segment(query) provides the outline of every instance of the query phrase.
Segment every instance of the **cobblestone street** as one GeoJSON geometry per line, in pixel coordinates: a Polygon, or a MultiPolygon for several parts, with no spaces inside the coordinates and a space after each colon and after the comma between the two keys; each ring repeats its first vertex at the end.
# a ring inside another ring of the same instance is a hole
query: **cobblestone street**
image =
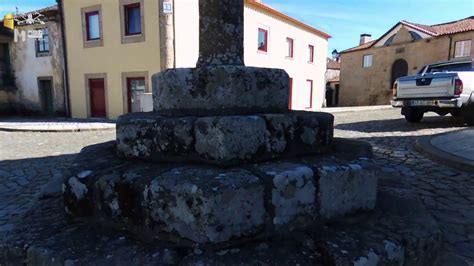
{"type": "Polygon", "coordinates": [[[423,120],[421,124],[408,124],[400,115],[398,110],[386,110],[355,113],[346,113],[336,114],[336,130],[335,134],[337,137],[354,138],[367,141],[372,144],[376,157],[377,162],[385,173],[395,175],[407,180],[417,191],[426,207],[438,222],[447,238],[445,248],[448,254],[446,260],[454,263],[456,255],[465,257],[473,261],[474,257],[474,174],[457,170],[429,160],[415,150],[415,142],[418,137],[447,132],[463,128],[462,119],[454,118],[449,116],[441,117],[433,114],[423,120]]]}
{"type": "MultiPolygon", "coordinates": [[[[420,125],[408,124],[400,115],[399,110],[378,110],[335,114],[336,120],[335,133],[336,137],[353,138],[370,142],[373,146],[378,164],[387,175],[396,175],[405,180],[415,187],[426,207],[440,225],[446,236],[446,260],[454,263],[459,255],[474,262],[474,174],[457,170],[432,161],[415,151],[414,147],[417,137],[457,130],[463,128],[462,119],[450,117],[427,116],[420,125]]],[[[69,133],[36,133],[0,132],[0,236],[13,228],[15,218],[27,209],[37,197],[42,188],[53,176],[61,175],[62,171],[68,167],[77,152],[84,146],[115,139],[115,130],[69,133]]]]}

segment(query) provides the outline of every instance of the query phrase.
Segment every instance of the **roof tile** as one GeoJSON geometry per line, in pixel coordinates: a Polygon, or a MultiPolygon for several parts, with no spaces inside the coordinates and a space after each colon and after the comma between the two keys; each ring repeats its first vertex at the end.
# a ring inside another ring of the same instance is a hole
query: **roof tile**
{"type": "MultiPolygon", "coordinates": [[[[399,23],[416,29],[434,37],[437,37],[446,35],[459,33],[463,32],[472,31],[474,30],[474,15],[460,20],[440,24],[432,25],[426,25],[414,23],[402,20],[399,23]]],[[[361,50],[367,49],[373,46],[380,38],[379,39],[351,48],[347,49],[341,52],[343,53],[361,50]]]]}

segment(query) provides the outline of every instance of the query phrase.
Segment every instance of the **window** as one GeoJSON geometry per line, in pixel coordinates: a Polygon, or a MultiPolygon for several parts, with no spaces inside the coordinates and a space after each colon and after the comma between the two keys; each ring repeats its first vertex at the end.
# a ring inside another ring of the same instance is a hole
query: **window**
{"type": "Polygon", "coordinates": [[[410,34],[413,41],[421,40],[422,38],[419,34],[413,31],[409,31],[410,34]]]}
{"type": "Polygon", "coordinates": [[[292,108],[292,96],[293,82],[293,78],[289,78],[289,87],[288,102],[289,100],[288,105],[288,109],[291,110],[292,108]]]}
{"type": "Polygon", "coordinates": [[[388,38],[384,44],[384,46],[390,46],[388,45],[392,44],[393,41],[396,35],[395,34],[393,35],[389,38],[388,38]]]}
{"type": "Polygon", "coordinates": [[[309,45],[308,47],[309,53],[309,58],[308,62],[311,63],[315,62],[314,61],[314,47],[313,45],[309,45]]]}
{"type": "Polygon", "coordinates": [[[120,7],[119,9],[122,44],[142,42],[146,41],[145,40],[145,27],[144,14],[145,16],[144,7],[144,0],[120,0],[120,7]]]}
{"type": "Polygon", "coordinates": [[[364,68],[368,68],[372,66],[373,56],[371,55],[364,55],[363,60],[363,66],[364,68]]]}
{"type": "Polygon", "coordinates": [[[49,32],[48,28],[39,29],[42,31],[42,38],[40,39],[36,39],[36,52],[37,56],[39,56],[49,54],[50,50],[49,45],[49,32]]]}
{"type": "Polygon", "coordinates": [[[471,40],[467,40],[463,41],[459,41],[455,43],[455,56],[456,58],[461,57],[466,57],[470,56],[471,52],[471,40]]]}
{"type": "Polygon", "coordinates": [[[86,7],[81,9],[82,20],[83,40],[83,47],[86,48],[98,47],[103,46],[102,26],[101,15],[102,15],[101,10],[101,5],[95,5],[97,6],[86,7]]]}
{"type": "Polygon", "coordinates": [[[311,109],[313,107],[313,103],[312,99],[313,95],[313,81],[311,80],[307,80],[307,90],[306,109],[311,109]]]}
{"type": "Polygon", "coordinates": [[[87,41],[95,40],[99,40],[100,38],[99,13],[98,11],[96,11],[92,12],[86,13],[86,21],[87,27],[86,25],[87,35],[87,41]]]}
{"type": "Polygon", "coordinates": [[[268,50],[268,31],[264,29],[259,28],[258,31],[258,50],[263,52],[267,52],[268,50]]]}
{"type": "Polygon", "coordinates": [[[125,31],[127,36],[141,34],[141,18],[140,3],[136,3],[134,4],[127,5],[124,7],[125,15],[125,31]]]}
{"type": "Polygon", "coordinates": [[[285,57],[289,58],[293,58],[294,48],[294,40],[291,38],[286,38],[287,46],[287,56],[285,57]]]}

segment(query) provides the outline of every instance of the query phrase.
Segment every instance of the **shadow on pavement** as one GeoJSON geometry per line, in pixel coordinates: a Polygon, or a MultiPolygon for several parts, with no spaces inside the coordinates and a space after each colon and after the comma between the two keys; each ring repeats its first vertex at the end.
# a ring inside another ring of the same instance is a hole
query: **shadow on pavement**
{"type": "Polygon", "coordinates": [[[16,223],[21,222],[17,219],[41,198],[61,195],[63,178],[77,154],[66,154],[66,155],[10,160],[4,160],[0,161],[0,241],[2,238],[2,234],[7,233],[13,229],[16,223]]]}
{"type": "Polygon", "coordinates": [[[434,129],[453,128],[457,127],[461,128],[463,127],[467,127],[462,117],[455,117],[447,116],[443,117],[437,116],[439,117],[426,117],[419,123],[409,123],[403,118],[398,119],[378,120],[365,121],[361,122],[347,123],[342,122],[342,123],[335,125],[335,129],[342,130],[346,130],[363,132],[368,133],[384,132],[397,131],[407,132],[420,130],[425,129],[434,129]]]}

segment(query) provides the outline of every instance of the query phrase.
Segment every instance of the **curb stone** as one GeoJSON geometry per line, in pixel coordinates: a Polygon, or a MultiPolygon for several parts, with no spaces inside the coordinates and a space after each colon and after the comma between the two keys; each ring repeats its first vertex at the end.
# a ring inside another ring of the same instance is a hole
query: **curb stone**
{"type": "Polygon", "coordinates": [[[432,138],[439,136],[449,134],[453,132],[448,133],[435,135],[433,136],[428,136],[422,137],[416,140],[415,148],[417,151],[431,159],[447,165],[451,167],[466,171],[474,171],[474,161],[469,160],[449,153],[441,150],[434,146],[431,142],[432,138]]]}
{"type": "Polygon", "coordinates": [[[41,133],[52,132],[75,132],[94,131],[98,131],[115,130],[115,124],[105,124],[107,125],[101,124],[100,126],[96,126],[92,123],[87,124],[79,125],[58,124],[42,125],[41,124],[37,125],[31,124],[32,125],[11,124],[13,125],[4,124],[0,124],[0,131],[11,132],[37,132],[41,133]]]}

